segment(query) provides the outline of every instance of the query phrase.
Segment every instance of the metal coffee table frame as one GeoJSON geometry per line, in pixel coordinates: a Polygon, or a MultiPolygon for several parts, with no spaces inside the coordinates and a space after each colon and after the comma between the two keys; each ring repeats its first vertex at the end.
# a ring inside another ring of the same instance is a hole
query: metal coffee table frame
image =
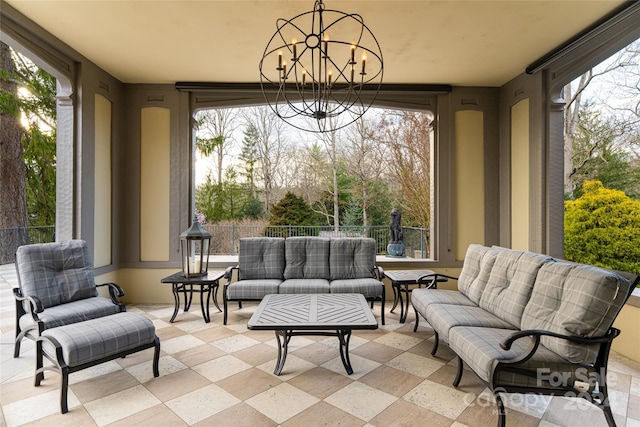
{"type": "Polygon", "coordinates": [[[301,335],[328,336],[334,336],[338,338],[341,359],[347,373],[351,375],[353,371],[349,356],[349,344],[352,330],[361,329],[378,329],[378,324],[364,296],[360,294],[274,294],[265,296],[258,308],[249,321],[247,327],[251,330],[274,330],[278,344],[278,357],[274,371],[274,375],[280,375],[285,363],[291,337],[301,335]]]}

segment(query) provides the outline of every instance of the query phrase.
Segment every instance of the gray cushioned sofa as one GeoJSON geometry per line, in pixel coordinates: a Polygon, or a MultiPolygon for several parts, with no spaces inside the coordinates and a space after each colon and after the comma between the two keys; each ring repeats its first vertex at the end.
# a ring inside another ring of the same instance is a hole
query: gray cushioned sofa
{"type": "Polygon", "coordinates": [[[555,259],[549,256],[497,247],[474,245],[469,246],[458,282],[458,291],[433,289],[415,289],[412,294],[412,303],[416,312],[416,331],[420,315],[427,320],[436,333],[432,354],[436,355],[439,339],[444,339],[458,356],[458,372],[453,385],[459,385],[463,371],[463,361],[482,379],[487,382],[495,397],[499,412],[498,425],[505,426],[505,412],[500,393],[534,393],[585,398],[602,409],[609,425],[615,425],[609,403],[606,382],[606,367],[612,340],[621,332],[611,325],[639,280],[638,276],[555,259]]]}
{"type": "Polygon", "coordinates": [[[239,262],[237,266],[228,268],[224,275],[227,281],[223,289],[224,313],[224,324],[227,324],[228,301],[257,301],[269,294],[298,293],[360,293],[373,305],[374,301],[381,301],[381,323],[385,325],[384,316],[385,289],[382,280],[384,276],[383,270],[376,265],[376,241],[369,238],[340,238],[302,237],[277,238],[271,237],[240,238],[239,262]],[[233,278],[235,270],[238,276],[233,278]]]}

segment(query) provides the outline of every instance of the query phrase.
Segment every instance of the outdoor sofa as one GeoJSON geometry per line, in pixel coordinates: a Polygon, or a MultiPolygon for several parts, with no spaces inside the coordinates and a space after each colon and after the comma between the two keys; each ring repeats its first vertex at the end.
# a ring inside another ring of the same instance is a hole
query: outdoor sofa
{"type": "Polygon", "coordinates": [[[223,288],[224,316],[224,325],[228,324],[228,301],[259,301],[268,294],[360,293],[373,305],[375,300],[381,303],[381,323],[385,325],[384,316],[385,288],[382,282],[384,275],[382,268],[376,266],[376,241],[370,238],[344,238],[298,237],[281,238],[267,237],[256,237],[240,239],[239,265],[228,268],[224,277],[228,280],[223,288]]]}
{"type": "MultiPolygon", "coordinates": [[[[458,283],[458,291],[433,289],[415,289],[412,294],[412,303],[416,312],[416,331],[420,315],[427,320],[436,333],[432,354],[436,355],[439,339],[444,339],[458,357],[458,369],[453,385],[457,387],[462,377],[464,363],[489,385],[498,406],[498,426],[505,426],[505,409],[500,393],[531,393],[585,398],[602,409],[609,426],[615,426],[606,385],[607,363],[612,341],[621,331],[611,325],[639,280],[639,276],[555,259],[549,256],[497,247],[487,247],[475,244],[468,248],[458,283]]],[[[434,283],[433,277],[424,277],[425,282],[434,283]]]]}

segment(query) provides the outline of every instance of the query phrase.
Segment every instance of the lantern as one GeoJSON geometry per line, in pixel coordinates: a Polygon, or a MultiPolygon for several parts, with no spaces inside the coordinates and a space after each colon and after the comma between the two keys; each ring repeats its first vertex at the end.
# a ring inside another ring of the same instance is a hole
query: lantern
{"type": "Polygon", "coordinates": [[[200,224],[197,220],[197,217],[194,217],[194,221],[191,227],[180,235],[181,245],[182,270],[185,277],[197,277],[207,275],[208,269],[208,259],[211,236],[200,224]]]}

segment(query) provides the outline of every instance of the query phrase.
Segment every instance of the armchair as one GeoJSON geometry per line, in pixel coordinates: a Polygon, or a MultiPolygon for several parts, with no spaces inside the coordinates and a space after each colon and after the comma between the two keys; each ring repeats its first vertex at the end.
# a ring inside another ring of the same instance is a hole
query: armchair
{"type": "Polygon", "coordinates": [[[119,302],[118,298],[124,296],[124,291],[118,285],[111,283],[96,285],[94,275],[93,266],[86,242],[80,239],[61,242],[27,245],[19,247],[16,253],[16,265],[19,287],[13,289],[16,306],[16,333],[14,349],[14,357],[19,357],[21,342],[25,337],[35,341],[44,330],[126,311],[125,305],[119,302]],[[110,299],[98,296],[97,286],[108,286],[110,299]]]}

